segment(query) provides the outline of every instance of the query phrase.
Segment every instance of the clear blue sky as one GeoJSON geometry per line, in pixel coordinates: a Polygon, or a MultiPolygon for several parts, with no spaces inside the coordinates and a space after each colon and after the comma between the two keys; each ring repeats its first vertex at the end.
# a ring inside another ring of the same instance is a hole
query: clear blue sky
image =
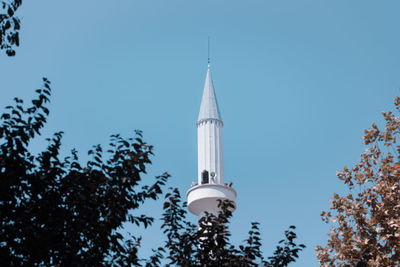
{"type": "MultiPolygon", "coordinates": [[[[65,131],[63,142],[65,152],[77,147],[84,160],[92,144],[107,144],[109,135],[117,132],[129,137],[135,128],[143,130],[145,139],[157,149],[147,179],[168,170],[172,175],[171,185],[185,192],[196,178],[197,160],[196,123],[207,66],[207,36],[211,36],[212,69],[215,88],[224,122],[225,170],[227,180],[232,180],[238,193],[238,208],[234,215],[231,227],[234,243],[245,239],[251,221],[260,221],[265,255],[269,256],[289,225],[296,224],[299,240],[308,246],[294,266],[317,266],[314,247],[326,242],[329,229],[320,219],[319,213],[330,206],[328,202],[334,192],[345,193],[344,188],[334,174],[345,166],[353,166],[363,149],[361,135],[372,122],[381,122],[380,112],[392,108],[393,97],[399,95],[400,73],[399,1],[248,0],[244,1],[131,0],[103,1],[98,0],[70,1],[38,0],[24,2],[19,13],[22,19],[21,44],[14,59],[0,55],[1,109],[12,102],[14,95],[30,100],[44,75],[53,82],[51,115],[42,137],[48,137],[57,130],[65,131]]],[[[157,222],[155,227],[144,231],[143,255],[147,255],[152,246],[163,244],[157,222]]],[[[144,212],[151,212],[158,217],[161,201],[144,206],[144,212]]],[[[42,138],[31,146],[37,152],[46,145],[42,138]]]]}

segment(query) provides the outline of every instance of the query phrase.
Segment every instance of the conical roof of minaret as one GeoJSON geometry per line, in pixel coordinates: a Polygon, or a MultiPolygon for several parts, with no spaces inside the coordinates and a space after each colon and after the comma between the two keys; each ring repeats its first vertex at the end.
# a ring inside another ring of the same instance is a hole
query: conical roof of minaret
{"type": "Polygon", "coordinates": [[[210,65],[208,65],[208,68],[205,82],[203,94],[198,118],[198,122],[208,119],[216,119],[222,121],[222,117],[221,117],[213,85],[210,68],[210,65]]]}

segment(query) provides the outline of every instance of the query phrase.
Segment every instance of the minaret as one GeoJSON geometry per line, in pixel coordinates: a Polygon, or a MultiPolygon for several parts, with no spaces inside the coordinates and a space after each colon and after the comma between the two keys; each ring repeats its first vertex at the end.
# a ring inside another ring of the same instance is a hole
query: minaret
{"type": "Polygon", "coordinates": [[[198,183],[192,183],[192,187],[187,191],[188,207],[190,212],[200,217],[207,211],[216,215],[218,212],[218,199],[227,199],[233,201],[236,207],[236,192],[231,186],[224,183],[223,141],[222,131],[223,125],[213,85],[210,68],[210,63],[208,66],[200,110],[197,122],[198,142],[198,183]]]}

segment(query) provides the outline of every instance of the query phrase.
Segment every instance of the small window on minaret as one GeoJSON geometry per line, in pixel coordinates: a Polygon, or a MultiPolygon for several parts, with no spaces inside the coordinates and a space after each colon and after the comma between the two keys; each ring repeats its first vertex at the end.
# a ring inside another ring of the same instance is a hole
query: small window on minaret
{"type": "Polygon", "coordinates": [[[205,169],[202,173],[202,182],[200,183],[205,184],[209,183],[209,172],[206,170],[205,169]]]}

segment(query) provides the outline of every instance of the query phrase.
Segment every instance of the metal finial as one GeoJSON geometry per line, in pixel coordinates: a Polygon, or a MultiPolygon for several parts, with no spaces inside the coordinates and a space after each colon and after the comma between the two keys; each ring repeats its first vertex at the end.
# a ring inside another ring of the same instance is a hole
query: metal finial
{"type": "Polygon", "coordinates": [[[208,35],[208,65],[210,65],[210,38],[208,35]]]}

